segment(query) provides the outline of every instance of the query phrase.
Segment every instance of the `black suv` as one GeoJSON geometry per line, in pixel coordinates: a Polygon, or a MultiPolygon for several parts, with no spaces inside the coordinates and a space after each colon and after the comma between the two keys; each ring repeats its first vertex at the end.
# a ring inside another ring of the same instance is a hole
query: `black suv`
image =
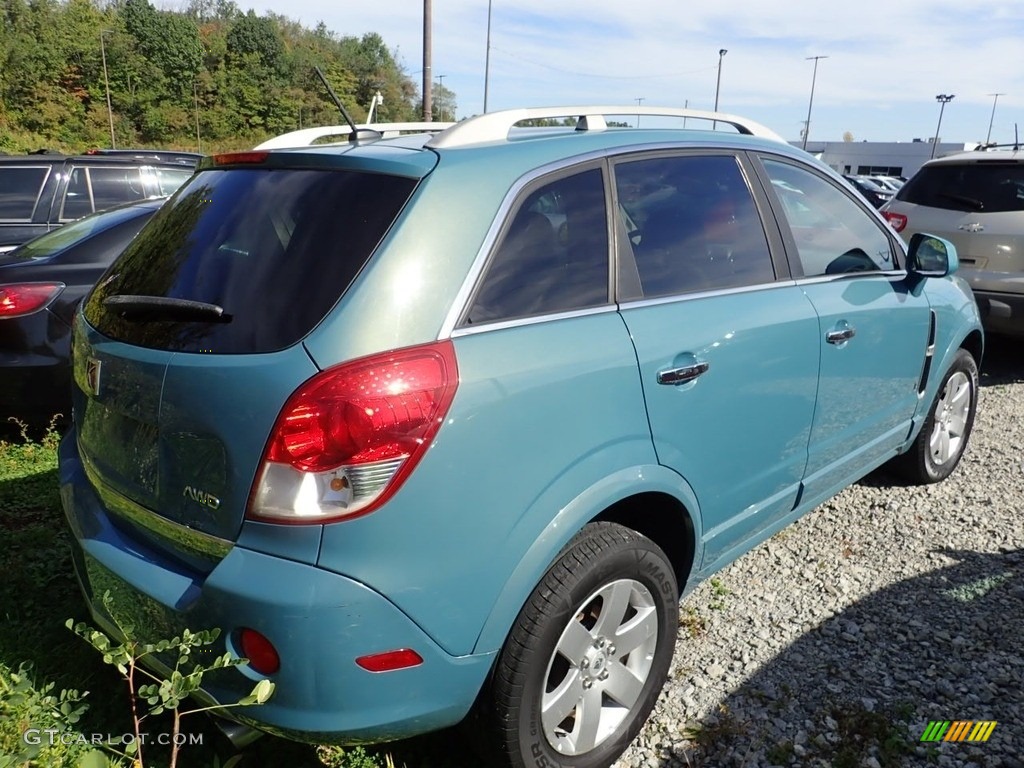
{"type": "Polygon", "coordinates": [[[191,176],[200,155],[188,153],[162,153],[154,150],[106,152],[75,156],[45,153],[0,157],[0,252],[7,251],[32,238],[88,214],[127,202],[169,195],[191,176]]]}

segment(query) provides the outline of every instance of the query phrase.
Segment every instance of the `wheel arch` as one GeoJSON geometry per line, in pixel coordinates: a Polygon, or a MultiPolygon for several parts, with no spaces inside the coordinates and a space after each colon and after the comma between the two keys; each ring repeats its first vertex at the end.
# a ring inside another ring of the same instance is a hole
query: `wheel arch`
{"type": "Polygon", "coordinates": [[[673,471],[660,465],[623,468],[582,492],[558,511],[538,534],[507,580],[479,634],[473,652],[477,653],[494,651],[503,645],[509,630],[532,591],[572,538],[587,524],[597,521],[615,522],[637,531],[658,544],[671,561],[681,593],[694,571],[701,534],[699,506],[693,490],[683,478],[673,471]]]}
{"type": "Polygon", "coordinates": [[[636,531],[655,542],[665,553],[673,567],[680,592],[683,592],[693,570],[696,550],[696,533],[693,520],[685,505],[676,497],[663,492],[652,491],[634,494],[613,504],[596,517],[594,521],[614,522],[636,531]]]}

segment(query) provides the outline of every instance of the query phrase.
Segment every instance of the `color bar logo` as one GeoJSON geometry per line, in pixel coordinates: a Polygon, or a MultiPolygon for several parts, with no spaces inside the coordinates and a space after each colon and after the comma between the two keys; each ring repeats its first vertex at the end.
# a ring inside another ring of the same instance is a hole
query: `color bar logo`
{"type": "Polygon", "coordinates": [[[920,740],[924,742],[936,742],[940,741],[955,742],[987,742],[997,724],[997,721],[931,721],[925,729],[920,740]]]}

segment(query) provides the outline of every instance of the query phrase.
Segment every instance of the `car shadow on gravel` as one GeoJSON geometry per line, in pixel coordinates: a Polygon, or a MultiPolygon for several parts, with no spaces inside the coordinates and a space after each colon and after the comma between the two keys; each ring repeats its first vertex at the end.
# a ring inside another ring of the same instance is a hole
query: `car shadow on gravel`
{"type": "Polygon", "coordinates": [[[862,766],[1024,766],[1024,641],[1024,549],[993,553],[940,550],[949,565],[872,594],[810,630],[723,699],[719,711],[705,717],[690,730],[690,742],[661,750],[660,766],[833,766],[840,768],[862,766]],[[994,721],[998,722],[987,743],[920,741],[930,721],[994,721]]]}
{"type": "Polygon", "coordinates": [[[1000,336],[991,336],[986,339],[986,346],[980,373],[981,373],[980,383],[982,387],[1003,384],[1015,383],[1024,381],[1024,340],[1000,336]]]}

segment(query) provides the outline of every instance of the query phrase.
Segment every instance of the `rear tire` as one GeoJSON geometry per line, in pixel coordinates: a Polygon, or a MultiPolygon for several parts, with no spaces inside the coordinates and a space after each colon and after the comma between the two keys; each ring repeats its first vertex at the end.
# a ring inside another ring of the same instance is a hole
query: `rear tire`
{"type": "Polygon", "coordinates": [[[972,430],[977,408],[979,379],[977,364],[969,352],[960,348],[943,379],[922,429],[906,453],[893,460],[893,468],[909,481],[916,484],[929,484],[938,482],[949,476],[958,464],[965,450],[972,430]]]}
{"type": "Polygon", "coordinates": [[[672,566],[663,551],[650,539],[612,522],[587,525],[568,545],[535,589],[517,618],[498,660],[491,690],[490,704],[503,762],[515,768],[606,768],[625,750],[644,724],[666,680],[674,649],[678,611],[678,588],[672,566]]]}

